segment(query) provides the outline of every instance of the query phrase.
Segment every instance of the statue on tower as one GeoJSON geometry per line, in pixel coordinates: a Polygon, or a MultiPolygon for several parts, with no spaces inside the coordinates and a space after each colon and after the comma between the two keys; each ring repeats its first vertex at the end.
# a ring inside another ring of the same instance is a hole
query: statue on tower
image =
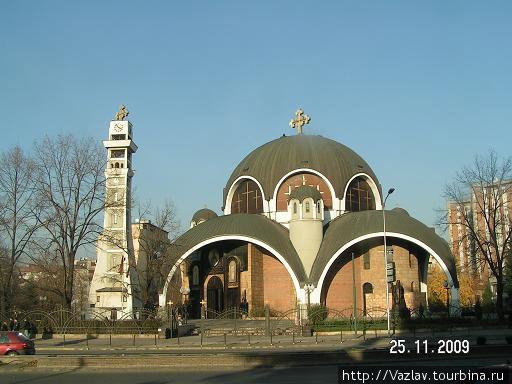
{"type": "Polygon", "coordinates": [[[117,121],[121,121],[130,114],[129,113],[129,112],[124,105],[121,105],[117,113],[116,114],[114,119],[117,121]]]}

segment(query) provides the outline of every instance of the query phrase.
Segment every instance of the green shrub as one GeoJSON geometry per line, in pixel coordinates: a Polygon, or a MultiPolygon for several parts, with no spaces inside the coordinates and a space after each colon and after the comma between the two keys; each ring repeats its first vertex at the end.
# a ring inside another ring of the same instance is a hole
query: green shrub
{"type": "Polygon", "coordinates": [[[311,305],[308,309],[308,318],[311,324],[315,325],[321,323],[326,319],[328,314],[328,310],[326,306],[321,304],[313,304],[315,305],[311,305]]]}

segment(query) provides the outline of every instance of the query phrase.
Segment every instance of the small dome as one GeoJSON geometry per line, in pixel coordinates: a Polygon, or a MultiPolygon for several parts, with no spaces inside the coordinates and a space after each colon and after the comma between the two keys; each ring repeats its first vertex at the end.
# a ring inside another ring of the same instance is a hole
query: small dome
{"type": "Polygon", "coordinates": [[[204,208],[195,212],[193,216],[191,221],[196,223],[197,224],[212,218],[218,217],[218,215],[213,211],[209,209],[205,208],[204,208]]]}
{"type": "Polygon", "coordinates": [[[311,198],[313,199],[315,203],[320,200],[322,199],[321,193],[315,188],[310,186],[303,185],[292,190],[289,196],[289,200],[293,199],[297,199],[300,202],[307,198],[311,198]]]}
{"type": "Polygon", "coordinates": [[[396,207],[391,210],[391,211],[402,215],[410,216],[408,212],[404,209],[399,207],[396,207]]]}

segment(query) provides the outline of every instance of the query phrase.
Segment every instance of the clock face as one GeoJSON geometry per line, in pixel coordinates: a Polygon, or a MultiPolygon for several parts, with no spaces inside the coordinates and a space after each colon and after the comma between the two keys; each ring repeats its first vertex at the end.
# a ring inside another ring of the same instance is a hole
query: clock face
{"type": "Polygon", "coordinates": [[[219,262],[220,258],[219,251],[216,249],[214,249],[209,252],[209,257],[208,255],[210,265],[213,267],[217,265],[219,262]]]}
{"type": "Polygon", "coordinates": [[[116,124],[114,126],[114,130],[117,132],[121,132],[123,128],[122,125],[116,124]]]}

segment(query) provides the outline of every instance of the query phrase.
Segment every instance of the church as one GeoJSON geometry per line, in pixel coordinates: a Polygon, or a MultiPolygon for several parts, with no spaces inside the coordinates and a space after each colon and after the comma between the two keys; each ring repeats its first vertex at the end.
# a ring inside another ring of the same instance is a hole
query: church
{"type": "MultiPolygon", "coordinates": [[[[158,304],[162,308],[172,305],[187,305],[190,317],[200,317],[203,307],[210,316],[235,308],[246,308],[251,316],[260,316],[266,306],[273,313],[282,313],[320,303],[330,309],[341,311],[354,307],[366,314],[379,313],[396,299],[392,293],[397,291],[404,305],[411,309],[427,306],[427,271],[430,258],[434,258],[444,271],[451,288],[451,305],[458,305],[458,286],[454,258],[446,241],[425,225],[400,208],[385,210],[386,197],[374,172],[364,159],[345,145],[319,135],[308,135],[302,132],[311,119],[300,108],[289,124],[298,131],[293,135],[280,137],[256,148],[240,161],[228,178],[223,191],[223,214],[219,216],[212,210],[200,209],[191,217],[190,228],[167,247],[158,288],[158,304]]],[[[107,150],[106,194],[123,203],[105,207],[104,231],[115,235],[122,247],[111,245],[100,237],[98,244],[97,266],[90,293],[90,306],[115,311],[126,317],[141,307],[137,275],[145,265],[137,251],[140,236],[133,234],[129,208],[132,171],[132,156],[137,148],[133,141],[132,124],[124,120],[128,112],[120,112],[110,124],[109,139],[103,142],[107,150]]]]}
{"type": "Polygon", "coordinates": [[[317,303],[339,311],[355,307],[366,314],[381,313],[387,302],[392,305],[393,295],[387,292],[398,292],[405,305],[411,309],[427,306],[427,268],[431,256],[444,270],[451,288],[451,302],[456,307],[458,300],[458,284],[453,256],[446,241],[437,235],[435,231],[412,217],[403,209],[384,210],[385,198],[379,181],[367,162],[347,146],[322,136],[304,134],[303,129],[310,119],[300,108],[289,124],[298,131],[296,135],[280,137],[253,150],[234,168],[223,190],[223,216],[208,209],[200,209],[192,217],[189,230],[176,240],[166,264],[159,297],[159,305],[188,303],[192,316],[199,316],[202,304],[212,314],[239,307],[242,301],[251,315],[258,316],[267,305],[272,313],[280,313],[317,303]]]}

